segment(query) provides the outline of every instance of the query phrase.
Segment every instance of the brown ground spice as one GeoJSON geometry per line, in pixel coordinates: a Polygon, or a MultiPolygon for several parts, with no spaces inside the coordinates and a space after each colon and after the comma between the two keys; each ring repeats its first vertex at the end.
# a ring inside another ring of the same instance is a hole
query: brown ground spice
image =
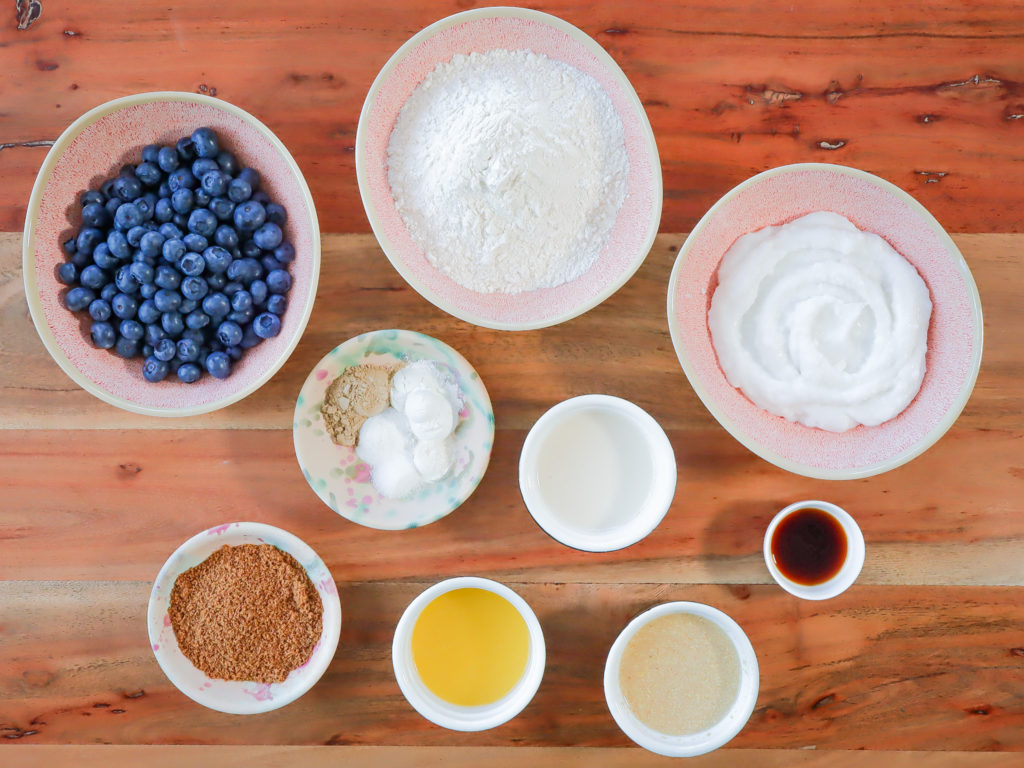
{"type": "Polygon", "coordinates": [[[269,544],[244,544],[222,547],[201,563],[179,575],[172,589],[169,610],[172,627],[183,654],[208,676],[220,679],[272,683],[285,681],[289,672],[307,662],[321,634],[323,606],[319,595],[302,566],[290,555],[269,544]]]}
{"type": "Polygon", "coordinates": [[[347,368],[331,383],[326,391],[321,411],[326,429],[337,445],[355,446],[361,426],[369,417],[379,414],[388,407],[390,394],[390,380],[395,371],[401,368],[401,364],[389,366],[365,363],[347,368]]]}

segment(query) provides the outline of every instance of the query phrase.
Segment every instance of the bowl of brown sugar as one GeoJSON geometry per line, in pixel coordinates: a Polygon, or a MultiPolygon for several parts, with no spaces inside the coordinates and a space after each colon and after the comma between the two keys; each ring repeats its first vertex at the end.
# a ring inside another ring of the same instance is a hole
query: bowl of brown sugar
{"type": "Polygon", "coordinates": [[[326,565],[308,545],[290,533],[263,523],[235,522],[204,530],[181,545],[164,564],[153,586],[148,609],[149,640],[158,663],[171,682],[186,695],[206,707],[230,714],[256,714],[279,708],[300,697],[319,680],[335,654],[340,634],[341,610],[336,585],[326,565]]]}

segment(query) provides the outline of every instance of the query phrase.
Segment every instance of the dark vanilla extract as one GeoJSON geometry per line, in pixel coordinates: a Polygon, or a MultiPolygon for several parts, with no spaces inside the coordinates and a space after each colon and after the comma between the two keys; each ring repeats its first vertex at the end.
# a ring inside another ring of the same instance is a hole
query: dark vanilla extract
{"type": "Polygon", "coordinates": [[[809,507],[797,510],[785,517],[774,530],[770,544],[770,549],[776,566],[784,577],[795,583],[805,586],[812,586],[824,583],[839,573],[847,556],[847,539],[841,523],[825,510],[809,507]]]}

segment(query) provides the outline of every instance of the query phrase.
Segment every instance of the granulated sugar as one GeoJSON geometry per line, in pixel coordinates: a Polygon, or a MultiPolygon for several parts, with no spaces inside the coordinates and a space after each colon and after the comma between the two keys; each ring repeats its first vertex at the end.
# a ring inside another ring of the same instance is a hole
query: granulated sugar
{"type": "Polygon", "coordinates": [[[706,618],[690,614],[674,613],[656,618],[637,631],[624,649],[620,670],[620,687],[631,711],[644,724],[661,733],[672,735],[697,733],[713,725],[724,717],[736,698],[739,688],[739,657],[725,632],[706,618]]]}
{"type": "Polygon", "coordinates": [[[400,111],[388,146],[389,180],[396,205],[410,234],[432,264],[456,282],[475,291],[513,293],[560,285],[582,275],[597,259],[625,198],[628,165],[622,124],[603,88],[590,76],[569,65],[529,51],[496,50],[457,56],[438,65],[417,87],[400,111]]]}

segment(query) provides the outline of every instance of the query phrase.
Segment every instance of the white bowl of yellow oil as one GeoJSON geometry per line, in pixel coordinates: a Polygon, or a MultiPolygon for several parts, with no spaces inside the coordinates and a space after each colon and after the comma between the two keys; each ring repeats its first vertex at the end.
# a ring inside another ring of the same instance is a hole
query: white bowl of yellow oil
{"type": "Polygon", "coordinates": [[[456,577],[433,585],[411,602],[398,623],[393,640],[392,656],[397,683],[410,704],[425,718],[442,727],[460,731],[480,731],[500,725],[515,717],[532,699],[540,685],[546,662],[545,644],[540,624],[530,606],[515,592],[499,582],[477,577],[456,577]]]}
{"type": "Polygon", "coordinates": [[[741,627],[725,613],[708,605],[691,602],[673,602],[655,606],[631,621],[619,635],[608,654],[604,676],[605,700],[614,719],[623,732],[642,748],[670,757],[690,757],[708,753],[724,745],[742,730],[754,709],[759,689],[759,669],[754,649],[741,627]]]}
{"type": "Polygon", "coordinates": [[[525,440],[519,463],[519,484],[525,504],[538,525],[557,541],[580,550],[597,552],[612,551],[632,545],[652,532],[664,517],[674,498],[677,474],[674,452],[666,433],[649,413],[627,400],[608,395],[593,394],[570,398],[552,407],[538,419],[525,440]]]}

